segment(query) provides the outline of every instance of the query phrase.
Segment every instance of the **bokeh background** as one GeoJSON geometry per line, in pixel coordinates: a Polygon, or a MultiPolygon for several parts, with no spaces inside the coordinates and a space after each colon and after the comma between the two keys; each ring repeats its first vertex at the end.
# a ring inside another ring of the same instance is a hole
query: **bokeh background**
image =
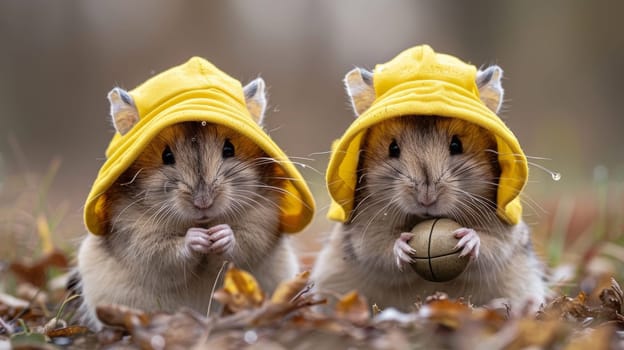
{"type": "MultiPolygon", "coordinates": [[[[5,0],[0,2],[0,195],[4,233],[34,232],[35,220],[28,220],[37,212],[48,211],[51,226],[64,237],[77,237],[85,233],[81,220],[83,201],[103,160],[104,150],[112,135],[105,95],[116,84],[129,90],[156,73],[183,62],[193,55],[203,56],[244,83],[260,75],[267,81],[270,97],[266,129],[290,156],[310,158],[304,162],[318,171],[303,170],[316,194],[319,210],[314,224],[301,237],[311,242],[330,225],[324,218],[328,203],[323,178],[330,143],[343,132],[353,118],[340,80],[354,66],[372,68],[411,46],[426,43],[438,51],[455,55],[478,66],[498,63],[505,71],[506,104],[502,116],[518,137],[528,155],[552,159],[534,161],[563,175],[558,183],[537,167],[531,167],[531,180],[525,197],[527,220],[534,226],[544,221],[568,226],[581,225],[567,219],[589,212],[599,216],[603,205],[620,217],[624,177],[624,117],[621,112],[624,51],[624,2],[590,1],[364,1],[349,0],[284,1],[170,1],[164,0],[112,1],[90,0],[43,1],[5,0]],[[567,220],[559,215],[562,202],[566,206],[567,220]]],[[[308,251],[314,251],[317,246],[305,244],[308,251]]]]}

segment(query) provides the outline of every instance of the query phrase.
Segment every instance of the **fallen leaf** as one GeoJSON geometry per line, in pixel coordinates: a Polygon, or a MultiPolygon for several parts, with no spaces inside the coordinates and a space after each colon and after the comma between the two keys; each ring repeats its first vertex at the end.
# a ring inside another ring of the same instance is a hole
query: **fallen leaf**
{"type": "Polygon", "coordinates": [[[149,321],[149,315],[143,311],[122,305],[112,304],[100,305],[96,307],[96,314],[99,320],[105,324],[124,328],[130,331],[136,324],[147,324],[149,321]]]}
{"type": "Polygon", "coordinates": [[[77,325],[72,325],[65,327],[56,329],[46,332],[46,335],[51,338],[60,337],[70,337],[86,333],[90,330],[86,327],[77,325]]]}
{"type": "Polygon", "coordinates": [[[54,250],[45,255],[34,263],[12,262],[9,266],[9,268],[19,279],[29,283],[39,288],[44,288],[47,282],[47,272],[50,267],[67,268],[68,266],[68,260],[64,253],[58,250],[54,250]]]}
{"type": "Polygon", "coordinates": [[[619,314],[622,314],[622,306],[624,303],[624,293],[618,283],[614,278],[611,278],[611,287],[605,289],[601,292],[599,297],[602,302],[603,306],[608,308],[619,314]]]}
{"type": "Polygon", "coordinates": [[[190,310],[183,310],[174,314],[158,313],[151,316],[146,324],[137,325],[130,331],[133,337],[134,342],[144,349],[190,349],[197,345],[199,341],[206,338],[209,328],[207,321],[200,315],[190,310]]]}
{"type": "Polygon", "coordinates": [[[248,327],[255,327],[269,324],[273,322],[283,320],[289,316],[291,312],[320,304],[325,303],[325,300],[314,300],[310,297],[298,299],[296,303],[265,303],[258,308],[242,310],[236,313],[217,319],[214,326],[214,330],[233,329],[248,327]]]}
{"type": "Polygon", "coordinates": [[[514,330],[512,340],[503,347],[508,350],[517,350],[530,348],[541,349],[548,349],[557,348],[564,343],[569,335],[572,331],[571,327],[565,323],[555,320],[540,321],[526,318],[518,321],[510,325],[511,329],[514,330]]]}
{"type": "Polygon", "coordinates": [[[484,327],[486,331],[491,332],[496,332],[500,330],[504,325],[507,320],[499,311],[495,310],[488,309],[482,307],[473,309],[471,317],[470,317],[472,321],[478,322],[484,327]]]}
{"type": "Polygon", "coordinates": [[[271,298],[271,303],[287,303],[292,301],[308,284],[309,277],[310,273],[309,271],[304,271],[296,276],[292,279],[280,283],[275,290],[271,298]]]}
{"type": "Polygon", "coordinates": [[[555,299],[545,306],[542,310],[538,311],[537,316],[537,320],[558,320],[581,321],[588,317],[594,316],[590,309],[586,304],[586,293],[580,292],[574,299],[566,296],[562,296],[555,299]]]}
{"type": "Polygon", "coordinates": [[[607,326],[603,327],[600,327],[596,329],[587,329],[578,336],[574,337],[564,348],[564,350],[584,350],[588,349],[597,350],[606,350],[612,348],[611,344],[616,334],[614,327],[607,326]]]}
{"type": "Polygon", "coordinates": [[[604,322],[613,321],[619,324],[621,328],[624,328],[624,317],[622,314],[622,306],[624,303],[624,294],[621,288],[615,279],[611,278],[611,287],[602,290],[599,295],[601,303],[594,311],[597,319],[604,322]]]}
{"type": "Polygon", "coordinates": [[[222,303],[231,312],[236,312],[241,310],[259,307],[264,302],[264,294],[254,277],[249,273],[243,270],[230,266],[225,274],[223,287],[214,293],[213,298],[222,303]]]}
{"type": "Polygon", "coordinates": [[[352,291],[340,298],[335,307],[335,315],[340,319],[345,319],[355,324],[361,325],[367,323],[370,319],[370,309],[365,297],[361,296],[356,291],[352,291]]]}
{"type": "Polygon", "coordinates": [[[433,299],[428,299],[418,312],[420,316],[436,324],[452,329],[457,329],[461,324],[462,320],[470,317],[472,310],[469,306],[459,301],[453,301],[443,298],[435,298],[433,299]]]}

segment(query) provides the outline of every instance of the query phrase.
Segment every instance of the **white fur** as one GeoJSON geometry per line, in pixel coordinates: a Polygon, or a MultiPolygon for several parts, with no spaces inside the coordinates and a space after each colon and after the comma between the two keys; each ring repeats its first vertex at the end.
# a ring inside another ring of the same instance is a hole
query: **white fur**
{"type": "Polygon", "coordinates": [[[110,105],[110,113],[113,124],[115,128],[121,135],[125,135],[139,121],[139,113],[130,95],[124,90],[118,87],[114,87],[107,95],[110,105]],[[128,101],[128,104],[124,99],[128,101]]]}
{"type": "Polygon", "coordinates": [[[484,70],[478,70],[476,79],[480,94],[480,97],[483,103],[491,110],[495,113],[498,113],[502,107],[504,92],[502,85],[503,70],[498,66],[494,65],[489,67],[484,70]]]}
{"type": "Polygon", "coordinates": [[[345,89],[349,97],[353,110],[357,117],[367,110],[371,106],[375,99],[375,92],[372,83],[372,73],[360,68],[355,68],[346,74],[344,79],[345,89]],[[368,82],[364,79],[363,75],[370,77],[370,82],[368,82]]]}
{"type": "Polygon", "coordinates": [[[263,123],[266,110],[267,103],[266,92],[266,84],[262,78],[258,78],[248,83],[244,88],[244,93],[246,100],[247,107],[252,117],[256,122],[257,124],[262,125],[263,123]]]}

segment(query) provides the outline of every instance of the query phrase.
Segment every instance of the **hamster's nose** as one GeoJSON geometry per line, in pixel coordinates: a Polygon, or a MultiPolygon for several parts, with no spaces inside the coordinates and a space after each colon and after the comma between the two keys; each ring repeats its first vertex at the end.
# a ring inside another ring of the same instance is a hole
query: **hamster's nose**
{"type": "Polygon", "coordinates": [[[433,205],[437,200],[437,194],[435,193],[423,193],[419,194],[417,199],[419,204],[424,207],[428,207],[433,205]]]}
{"type": "Polygon", "coordinates": [[[207,209],[211,207],[213,203],[213,199],[212,196],[206,193],[198,193],[200,194],[195,194],[193,197],[193,204],[196,208],[201,209],[207,209]]]}

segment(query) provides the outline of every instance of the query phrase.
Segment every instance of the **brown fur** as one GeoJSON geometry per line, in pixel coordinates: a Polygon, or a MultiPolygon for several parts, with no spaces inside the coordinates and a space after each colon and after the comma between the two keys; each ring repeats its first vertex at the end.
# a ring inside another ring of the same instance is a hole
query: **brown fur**
{"type": "Polygon", "coordinates": [[[496,153],[496,144],[489,132],[477,126],[457,119],[421,116],[408,116],[385,121],[371,128],[365,137],[360,156],[355,208],[347,223],[337,225],[328,243],[319,256],[312,276],[321,292],[325,290],[344,293],[356,288],[371,302],[383,307],[391,306],[406,310],[417,300],[438,291],[446,292],[452,297],[467,297],[474,303],[481,305],[497,298],[506,298],[514,305],[521,305],[528,300],[542,302],[546,292],[541,265],[532,250],[527,226],[523,223],[513,226],[506,225],[496,214],[496,192],[500,173],[496,153]],[[402,232],[409,232],[418,222],[432,217],[448,217],[478,232],[481,243],[481,253],[456,280],[443,283],[435,283],[424,280],[409,268],[400,271],[395,262],[393,244],[402,232]],[[453,135],[457,135],[463,144],[463,154],[450,156],[449,147],[453,135]],[[389,158],[388,147],[394,139],[401,149],[400,158],[389,158]],[[438,196],[436,203],[429,207],[418,204],[427,193],[438,196]]]}
{"type": "Polygon", "coordinates": [[[130,168],[122,175],[105,195],[108,212],[108,233],[102,236],[88,235],[81,246],[78,258],[84,298],[84,310],[87,321],[96,328],[100,326],[94,315],[95,305],[106,303],[119,303],[147,310],[159,309],[173,311],[184,306],[205,313],[211,297],[210,293],[224,260],[232,261],[239,267],[251,271],[265,291],[271,292],[278,282],[297,273],[296,259],[288,243],[279,230],[279,205],[282,195],[279,166],[251,141],[232,130],[222,126],[190,122],[172,126],[162,131],[142,153],[130,168]],[[228,256],[190,252],[185,245],[185,234],[190,227],[210,227],[219,224],[227,224],[233,229],[236,243],[228,256]],[[193,197],[204,194],[215,200],[208,210],[201,211],[193,205],[193,197]],[[223,158],[222,151],[226,138],[235,146],[235,157],[223,158]],[[163,164],[162,153],[168,145],[175,157],[175,165],[163,164]]]}

